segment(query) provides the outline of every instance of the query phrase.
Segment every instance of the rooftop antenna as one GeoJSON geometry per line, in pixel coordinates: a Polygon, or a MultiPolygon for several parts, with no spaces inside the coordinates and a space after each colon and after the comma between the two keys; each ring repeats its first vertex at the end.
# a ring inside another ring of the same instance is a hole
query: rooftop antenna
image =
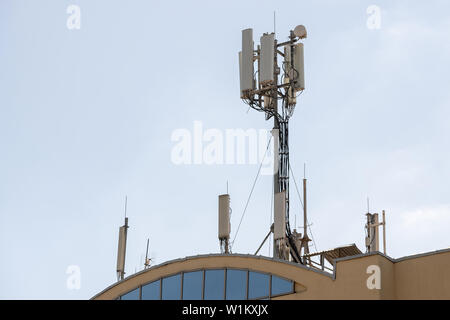
{"type": "Polygon", "coordinates": [[[242,50],[239,54],[240,88],[240,96],[247,105],[256,110],[265,113],[267,121],[273,117],[274,125],[272,132],[274,139],[274,243],[273,254],[275,258],[289,260],[302,263],[295,237],[292,232],[289,223],[289,160],[288,127],[289,119],[293,114],[296,104],[297,93],[302,92],[305,88],[304,78],[303,43],[298,41],[307,37],[306,29],[302,24],[290,31],[288,41],[278,43],[275,37],[276,16],[274,11],[274,32],[270,34],[266,33],[261,36],[260,43],[255,50],[252,29],[246,29],[242,31],[242,50]],[[283,59],[282,68],[278,67],[278,55],[283,59]],[[258,70],[254,72],[255,60],[258,70]],[[283,71],[283,77],[279,76],[283,71]],[[279,78],[283,79],[281,84],[279,78]],[[284,48],[284,52],[279,51],[284,48]]]}
{"type": "Polygon", "coordinates": [[[222,254],[230,254],[229,244],[230,234],[231,230],[230,217],[231,208],[230,210],[230,197],[228,193],[227,194],[219,195],[218,202],[218,236],[220,244],[220,250],[222,254]]]}
{"type": "MultiPolygon", "coordinates": [[[[309,254],[309,241],[311,241],[308,236],[307,233],[307,226],[308,228],[307,221],[307,189],[306,168],[306,163],[304,163],[304,168],[303,189],[303,210],[304,222],[303,220],[304,225],[303,236],[301,240],[301,247],[303,252],[303,256],[309,254]]],[[[304,257],[303,263],[306,264],[306,257],[304,257]]]]}
{"type": "Polygon", "coordinates": [[[129,229],[128,223],[128,219],[126,215],[127,205],[127,197],[126,195],[125,202],[125,218],[124,225],[119,228],[118,254],[117,255],[117,267],[116,269],[118,282],[119,281],[124,279],[125,271],[125,261],[126,253],[127,231],[128,227],[129,229]]]}
{"type": "Polygon", "coordinates": [[[151,263],[151,259],[149,258],[148,258],[149,242],[149,237],[147,240],[146,253],[146,255],[144,265],[144,269],[145,269],[149,268],[151,263]]]}
{"type": "Polygon", "coordinates": [[[371,252],[375,252],[379,251],[379,226],[383,226],[383,252],[386,256],[386,235],[385,228],[386,224],[385,215],[385,210],[382,210],[382,222],[379,222],[379,214],[375,213],[371,214],[369,206],[369,198],[367,198],[367,203],[368,207],[366,215],[367,221],[365,226],[366,232],[365,245],[366,243],[366,252],[370,253],[371,252]]]}
{"type": "Polygon", "coordinates": [[[275,37],[276,35],[276,12],[274,9],[273,17],[274,31],[275,37]]]}

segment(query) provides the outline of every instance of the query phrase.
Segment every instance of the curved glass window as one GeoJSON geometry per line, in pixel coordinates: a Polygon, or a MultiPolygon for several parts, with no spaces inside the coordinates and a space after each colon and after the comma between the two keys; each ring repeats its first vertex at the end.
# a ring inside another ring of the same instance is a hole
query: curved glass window
{"type": "Polygon", "coordinates": [[[226,286],[226,300],[245,300],[247,297],[247,271],[242,270],[227,269],[226,286]]]}
{"type": "Polygon", "coordinates": [[[206,270],[205,273],[204,296],[204,300],[224,300],[225,269],[221,269],[219,270],[206,270]]]}
{"type": "Polygon", "coordinates": [[[144,300],[159,300],[160,298],[160,279],[156,281],[152,282],[143,286],[142,285],[142,290],[141,295],[142,295],[141,299],[144,300]]]}
{"type": "Polygon", "coordinates": [[[267,297],[269,296],[270,275],[262,273],[250,271],[249,273],[248,286],[248,299],[255,299],[267,297]]]}
{"type": "Polygon", "coordinates": [[[271,292],[271,296],[285,294],[293,292],[293,283],[292,281],[281,278],[274,275],[272,275],[271,292]]]}
{"type": "Polygon", "coordinates": [[[141,288],[137,288],[121,296],[121,300],[138,300],[140,299],[139,294],[139,289],[141,288]]]}
{"type": "Polygon", "coordinates": [[[183,274],[183,300],[202,300],[203,276],[203,271],[196,271],[194,272],[187,272],[183,274]]]}
{"type": "Polygon", "coordinates": [[[207,269],[204,270],[184,272],[162,278],[137,288],[119,297],[118,299],[125,300],[157,300],[161,299],[166,300],[222,300],[269,299],[273,297],[293,293],[294,292],[294,281],[270,274],[248,270],[232,269],[207,269]]]}
{"type": "Polygon", "coordinates": [[[172,276],[168,277],[162,279],[162,289],[161,296],[162,300],[180,300],[181,298],[181,274],[177,274],[172,276]]]}

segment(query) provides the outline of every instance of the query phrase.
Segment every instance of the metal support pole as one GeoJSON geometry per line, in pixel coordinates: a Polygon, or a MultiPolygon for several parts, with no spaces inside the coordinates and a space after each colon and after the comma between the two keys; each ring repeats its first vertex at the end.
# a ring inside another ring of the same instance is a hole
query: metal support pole
{"type": "Polygon", "coordinates": [[[303,193],[304,215],[304,231],[303,235],[306,239],[307,237],[307,197],[306,182],[306,178],[304,178],[303,181],[303,193]]]}
{"type": "Polygon", "coordinates": [[[260,250],[272,232],[273,232],[274,224],[272,224],[272,225],[269,232],[264,239],[261,244],[258,248],[254,255],[257,255],[260,250]]]}
{"type": "MultiPolygon", "coordinates": [[[[279,174],[280,166],[280,156],[279,152],[280,148],[279,144],[281,143],[280,138],[280,128],[277,117],[276,116],[272,117],[274,122],[273,133],[279,136],[274,136],[274,189],[273,188],[274,193],[273,195],[275,199],[275,194],[280,192],[279,174]]],[[[279,113],[278,112],[278,94],[276,88],[278,84],[277,70],[277,54],[274,54],[274,65],[273,76],[275,88],[272,92],[271,96],[271,100],[272,108],[275,114],[279,113]]],[[[281,258],[281,252],[279,252],[279,246],[277,245],[277,241],[274,237],[273,242],[273,258],[281,258]]],[[[277,41],[275,40],[274,44],[276,49],[277,41]]],[[[273,204],[275,205],[275,200],[273,204]]]]}

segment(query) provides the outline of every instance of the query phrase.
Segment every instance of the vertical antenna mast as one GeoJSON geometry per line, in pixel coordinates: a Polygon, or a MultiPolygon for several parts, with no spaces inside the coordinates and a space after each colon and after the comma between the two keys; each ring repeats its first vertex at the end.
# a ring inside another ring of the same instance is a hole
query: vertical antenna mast
{"type": "Polygon", "coordinates": [[[274,28],[274,34],[276,37],[276,11],[274,10],[273,18],[274,28]]]}
{"type": "Polygon", "coordinates": [[[126,196],[125,203],[125,212],[124,225],[119,228],[118,254],[117,257],[117,269],[116,267],[117,277],[118,281],[119,281],[124,279],[125,271],[125,265],[126,249],[127,235],[128,223],[128,219],[126,216],[127,202],[127,198],[126,196]]]}
{"type": "Polygon", "coordinates": [[[307,189],[306,168],[306,164],[304,164],[303,192],[303,234],[299,233],[298,234],[294,228],[293,236],[297,240],[296,243],[299,253],[301,253],[301,262],[304,264],[311,264],[310,258],[308,258],[309,250],[309,241],[311,241],[308,236],[307,227],[308,229],[307,210],[307,189]]]}
{"type": "Polygon", "coordinates": [[[150,259],[148,258],[149,242],[149,237],[147,240],[146,255],[144,265],[144,269],[147,269],[150,265],[150,259]]]}
{"type": "MultiPolygon", "coordinates": [[[[301,240],[301,246],[303,250],[303,256],[309,254],[309,242],[310,240],[307,233],[308,224],[307,215],[307,189],[306,168],[306,164],[304,164],[304,168],[303,189],[303,206],[304,222],[303,220],[304,226],[303,237],[301,240]]],[[[305,264],[307,263],[307,259],[305,256],[303,259],[303,263],[305,264]]]]}
{"type": "Polygon", "coordinates": [[[127,197],[126,195],[125,200],[124,215],[126,219],[127,211],[127,197]]]}
{"type": "Polygon", "coordinates": [[[306,171],[306,164],[304,164],[304,169],[303,188],[303,192],[304,216],[304,238],[307,238],[307,197],[306,182],[306,180],[307,182],[305,173],[306,171]]]}

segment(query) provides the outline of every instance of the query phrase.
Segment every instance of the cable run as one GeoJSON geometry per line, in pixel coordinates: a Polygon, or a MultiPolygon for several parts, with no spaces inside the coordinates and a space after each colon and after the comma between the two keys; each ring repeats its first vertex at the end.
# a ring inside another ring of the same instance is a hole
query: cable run
{"type": "MultiPolygon", "coordinates": [[[[272,225],[273,217],[273,210],[274,204],[273,206],[274,196],[274,179],[272,179],[272,187],[271,196],[270,213],[270,220],[269,224],[270,226],[272,225]]],[[[271,255],[271,247],[270,243],[273,243],[272,238],[272,234],[273,236],[272,232],[271,235],[269,237],[269,246],[268,244],[269,250],[269,258],[271,255]]]]}
{"type": "Polygon", "coordinates": [[[271,135],[270,138],[264,154],[263,158],[261,162],[256,176],[248,198],[243,212],[237,229],[236,233],[232,242],[230,246],[232,248],[236,239],[243,219],[247,209],[249,202],[258,178],[266,155],[269,148],[272,137],[271,135]]]}

